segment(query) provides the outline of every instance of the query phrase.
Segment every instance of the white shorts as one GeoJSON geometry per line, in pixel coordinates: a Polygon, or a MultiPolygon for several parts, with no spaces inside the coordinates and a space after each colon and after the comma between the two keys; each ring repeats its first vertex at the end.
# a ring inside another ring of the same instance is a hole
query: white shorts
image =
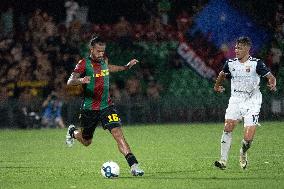
{"type": "Polygon", "coordinates": [[[250,98],[238,97],[232,96],[234,97],[230,97],[228,107],[226,110],[225,119],[239,120],[244,119],[244,126],[254,126],[258,125],[258,122],[259,114],[262,102],[262,95],[260,92],[251,96],[250,98]]]}

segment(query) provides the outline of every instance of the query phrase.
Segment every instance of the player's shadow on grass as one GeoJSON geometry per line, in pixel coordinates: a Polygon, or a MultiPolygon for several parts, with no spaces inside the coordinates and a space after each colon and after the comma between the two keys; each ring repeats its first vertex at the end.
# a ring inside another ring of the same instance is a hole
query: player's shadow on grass
{"type": "Polygon", "coordinates": [[[196,172],[200,170],[191,171],[185,170],[183,171],[169,171],[149,172],[142,176],[141,177],[125,176],[120,177],[120,179],[135,179],[139,178],[139,179],[158,180],[189,180],[187,179],[194,180],[240,180],[270,180],[274,179],[275,180],[277,178],[267,177],[259,177],[255,176],[249,177],[247,175],[243,175],[243,177],[232,177],[204,176],[205,177],[199,176],[193,176],[196,174],[193,172],[196,172]]]}

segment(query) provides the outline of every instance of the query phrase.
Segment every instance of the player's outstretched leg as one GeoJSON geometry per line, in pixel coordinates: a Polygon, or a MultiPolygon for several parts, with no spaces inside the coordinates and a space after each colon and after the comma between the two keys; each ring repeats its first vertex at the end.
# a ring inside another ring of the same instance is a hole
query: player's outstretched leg
{"type": "Polygon", "coordinates": [[[75,127],[74,125],[70,125],[68,128],[66,135],[66,144],[68,147],[72,147],[74,143],[74,138],[75,140],[74,135],[75,127]]]}
{"type": "Polygon", "coordinates": [[[112,134],[117,143],[119,151],[124,155],[127,162],[130,168],[130,171],[133,176],[141,176],[145,173],[144,172],[143,170],[139,168],[139,165],[137,160],[135,156],[131,151],[129,146],[125,139],[121,128],[119,127],[115,127],[117,128],[113,128],[111,131],[112,134]]]}

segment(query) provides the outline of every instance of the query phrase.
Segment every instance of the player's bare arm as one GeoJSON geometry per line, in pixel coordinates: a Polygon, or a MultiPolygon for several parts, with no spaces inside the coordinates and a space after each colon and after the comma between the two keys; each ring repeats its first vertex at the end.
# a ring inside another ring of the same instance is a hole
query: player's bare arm
{"type": "Polygon", "coordinates": [[[266,77],[268,80],[268,85],[267,85],[271,91],[276,91],[277,90],[276,87],[276,78],[272,75],[274,74],[269,73],[266,77]]]}
{"type": "Polygon", "coordinates": [[[108,64],[109,72],[117,72],[127,70],[129,69],[140,61],[137,61],[139,60],[133,59],[125,65],[123,66],[108,64]]]}
{"type": "Polygon", "coordinates": [[[67,85],[75,85],[86,84],[90,82],[90,77],[88,76],[86,76],[82,78],[80,78],[80,74],[75,72],[72,72],[72,73],[69,78],[67,82],[67,85]]]}
{"type": "Polygon", "coordinates": [[[225,88],[222,86],[224,79],[225,81],[226,75],[223,71],[221,71],[218,76],[215,83],[214,87],[214,91],[221,93],[225,91],[225,88]]]}

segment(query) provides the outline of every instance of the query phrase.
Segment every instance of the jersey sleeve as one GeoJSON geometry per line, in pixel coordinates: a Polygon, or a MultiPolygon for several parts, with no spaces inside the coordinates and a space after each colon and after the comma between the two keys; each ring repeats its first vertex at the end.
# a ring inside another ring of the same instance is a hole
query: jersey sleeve
{"type": "Polygon", "coordinates": [[[224,65],[223,68],[222,72],[223,70],[224,74],[225,72],[226,78],[230,78],[231,77],[231,73],[229,69],[229,61],[227,60],[224,65]]]}
{"type": "Polygon", "coordinates": [[[74,70],[72,71],[76,73],[83,74],[85,71],[86,67],[86,63],[85,59],[81,59],[77,64],[74,70]]]}
{"type": "Polygon", "coordinates": [[[270,71],[266,66],[263,61],[259,60],[257,63],[256,70],[257,74],[261,76],[262,77],[266,76],[269,72],[270,74],[270,71]]]}

